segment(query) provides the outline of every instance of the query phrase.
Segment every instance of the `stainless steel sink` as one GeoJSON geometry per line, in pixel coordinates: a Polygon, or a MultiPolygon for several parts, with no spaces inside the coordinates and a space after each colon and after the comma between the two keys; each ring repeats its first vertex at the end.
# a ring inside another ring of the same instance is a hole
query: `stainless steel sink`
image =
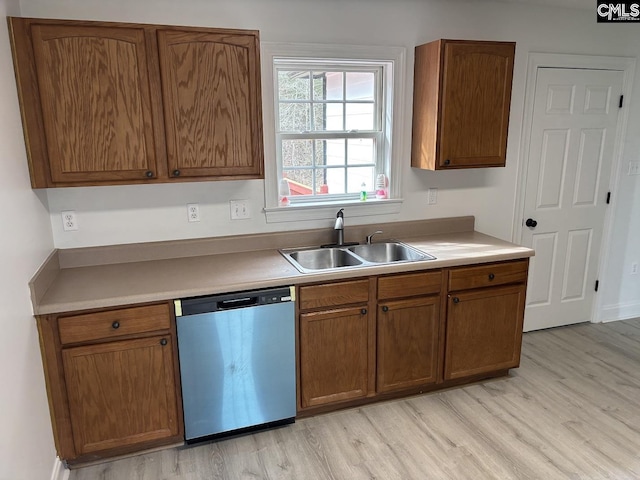
{"type": "Polygon", "coordinates": [[[397,242],[387,242],[383,243],[367,244],[349,247],[349,251],[354,253],[366,261],[374,263],[389,263],[407,261],[417,261],[434,259],[434,257],[404,244],[397,242]]]}
{"type": "Polygon", "coordinates": [[[336,247],[322,248],[314,247],[294,249],[284,249],[279,252],[294,266],[303,273],[310,273],[335,269],[353,268],[403,262],[409,262],[431,260],[436,258],[401,242],[391,241],[380,243],[359,245],[347,247],[336,247]]]}
{"type": "Polygon", "coordinates": [[[339,248],[315,248],[310,250],[301,250],[292,252],[285,254],[285,258],[289,258],[293,260],[302,268],[308,270],[322,270],[352,266],[362,265],[362,261],[353,255],[347,250],[339,248]]]}

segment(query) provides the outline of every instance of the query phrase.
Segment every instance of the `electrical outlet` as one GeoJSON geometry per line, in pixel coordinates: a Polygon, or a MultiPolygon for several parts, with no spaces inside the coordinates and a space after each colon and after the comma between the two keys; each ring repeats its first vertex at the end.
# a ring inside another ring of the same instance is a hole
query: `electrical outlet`
{"type": "Polygon", "coordinates": [[[63,227],[64,231],[75,231],[79,229],[78,224],[76,213],[75,211],[61,211],[61,215],[63,223],[63,227]]]}
{"type": "Polygon", "coordinates": [[[427,203],[429,204],[427,205],[436,205],[437,203],[437,199],[438,189],[436,188],[429,188],[427,192],[428,199],[427,203]]]}
{"type": "Polygon", "coordinates": [[[245,219],[251,218],[251,215],[249,207],[249,200],[230,200],[230,215],[232,220],[245,219]]]}
{"type": "Polygon", "coordinates": [[[187,204],[187,208],[188,220],[190,222],[199,222],[200,220],[199,209],[199,204],[187,204]]]}
{"type": "Polygon", "coordinates": [[[629,162],[629,166],[628,175],[640,175],[640,162],[629,162]]]}
{"type": "Polygon", "coordinates": [[[638,274],[638,264],[639,263],[635,262],[631,264],[631,274],[634,275],[638,274]]]}

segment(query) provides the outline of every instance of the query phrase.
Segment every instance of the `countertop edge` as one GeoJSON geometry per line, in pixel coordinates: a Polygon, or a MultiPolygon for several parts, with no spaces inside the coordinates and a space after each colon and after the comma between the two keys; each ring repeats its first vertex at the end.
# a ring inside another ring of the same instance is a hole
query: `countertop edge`
{"type": "MultiPolygon", "coordinates": [[[[474,236],[480,239],[484,238],[499,245],[496,249],[484,254],[462,255],[456,258],[448,258],[426,261],[381,265],[321,273],[301,274],[291,267],[291,274],[270,277],[260,276],[234,284],[223,282],[205,285],[201,288],[161,290],[151,293],[145,293],[99,298],[90,298],[69,302],[50,300],[34,304],[34,315],[56,314],[104,308],[116,308],[139,304],[168,301],[181,298],[286,285],[300,285],[313,283],[345,280],[356,277],[382,275],[478,264],[523,259],[535,255],[534,250],[494,238],[474,231],[474,236]]],[[[412,246],[419,248],[421,243],[432,241],[434,237],[418,237],[409,239],[398,239],[412,246]]],[[[265,256],[273,256],[274,250],[263,250],[265,256]]],[[[435,237],[445,238],[447,234],[441,234],[435,237]]],[[[288,265],[287,260],[282,257],[281,261],[288,265]]]]}

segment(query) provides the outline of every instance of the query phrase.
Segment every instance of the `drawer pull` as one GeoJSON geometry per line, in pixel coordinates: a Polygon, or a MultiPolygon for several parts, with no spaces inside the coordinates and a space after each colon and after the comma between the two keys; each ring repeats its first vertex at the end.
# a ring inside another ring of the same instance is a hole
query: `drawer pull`
{"type": "Polygon", "coordinates": [[[453,301],[454,304],[460,303],[458,302],[460,301],[458,297],[453,297],[452,301],[453,301]]]}
{"type": "Polygon", "coordinates": [[[112,324],[112,328],[114,329],[118,329],[120,327],[120,323],[118,321],[114,321],[112,324]]]}
{"type": "Polygon", "coordinates": [[[145,172],[145,176],[148,178],[152,178],[154,175],[153,171],[149,171],[151,170],[145,172]]]}
{"type": "Polygon", "coordinates": [[[363,308],[362,310],[361,308],[361,313],[362,315],[366,315],[367,313],[367,309],[363,308]]]}
{"type": "Polygon", "coordinates": [[[175,178],[176,177],[180,176],[180,170],[176,169],[172,172],[172,174],[175,178]]]}
{"type": "Polygon", "coordinates": [[[163,346],[166,346],[168,342],[167,343],[167,339],[163,338],[160,340],[160,344],[163,346]]]}
{"type": "Polygon", "coordinates": [[[488,276],[488,277],[490,281],[493,280],[494,280],[495,276],[493,273],[490,273],[488,276]]]}
{"type": "Polygon", "coordinates": [[[388,312],[389,309],[388,306],[383,306],[382,309],[383,312],[388,312]]]}

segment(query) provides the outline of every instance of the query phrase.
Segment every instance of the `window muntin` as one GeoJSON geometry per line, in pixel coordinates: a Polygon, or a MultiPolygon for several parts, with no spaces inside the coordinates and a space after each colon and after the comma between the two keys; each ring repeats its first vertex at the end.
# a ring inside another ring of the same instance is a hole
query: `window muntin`
{"type": "Polygon", "coordinates": [[[324,63],[320,61],[274,59],[276,102],[276,140],[278,164],[278,178],[287,178],[291,194],[289,198],[292,202],[320,202],[328,200],[357,198],[364,184],[368,191],[373,191],[377,173],[387,173],[385,166],[385,132],[383,91],[384,67],[380,63],[366,62],[340,62],[324,63]]]}

